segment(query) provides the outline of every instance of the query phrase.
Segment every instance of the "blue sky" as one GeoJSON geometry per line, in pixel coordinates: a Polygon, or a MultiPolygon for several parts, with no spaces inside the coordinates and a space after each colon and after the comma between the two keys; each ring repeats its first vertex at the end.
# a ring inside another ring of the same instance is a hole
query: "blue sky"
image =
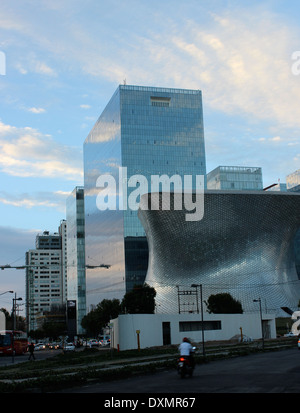
{"type": "MultiPolygon", "coordinates": [[[[126,80],[127,84],[202,89],[203,95],[207,172],[220,165],[262,166],[265,186],[279,181],[284,182],[287,175],[300,168],[300,76],[292,73],[292,54],[300,49],[300,8],[297,0],[250,1],[218,0],[126,0],[1,0],[0,17],[0,60],[5,55],[5,73],[0,76],[0,264],[23,265],[26,250],[33,248],[36,234],[44,230],[57,231],[60,220],[65,218],[65,199],[74,187],[83,183],[83,166],[82,151],[85,138],[117,87],[126,80]]],[[[0,272],[1,279],[0,292],[12,289],[25,298],[25,271],[4,270],[0,272]]],[[[10,305],[11,297],[5,294],[0,300],[0,306],[10,305]]]]}

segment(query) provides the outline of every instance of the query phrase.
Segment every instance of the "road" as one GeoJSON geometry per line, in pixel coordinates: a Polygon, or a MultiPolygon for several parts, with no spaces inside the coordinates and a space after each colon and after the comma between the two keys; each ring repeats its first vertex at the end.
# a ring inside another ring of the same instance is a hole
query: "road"
{"type": "MultiPolygon", "coordinates": [[[[17,364],[23,362],[28,361],[29,354],[28,352],[24,355],[16,355],[15,357],[9,356],[5,356],[1,355],[0,358],[0,366],[8,366],[13,364],[17,364]]],[[[63,351],[61,350],[49,350],[45,350],[35,351],[34,353],[36,361],[37,360],[43,360],[50,357],[54,356],[63,351]]]]}
{"type": "Polygon", "coordinates": [[[200,393],[300,393],[300,351],[296,348],[292,349],[265,353],[261,353],[229,359],[214,361],[196,367],[194,377],[190,378],[181,379],[174,370],[165,371],[151,375],[143,375],[122,380],[97,384],[91,384],[66,390],[63,390],[59,393],[116,393],[139,393],[164,394],[171,393],[175,394],[200,393]]]}

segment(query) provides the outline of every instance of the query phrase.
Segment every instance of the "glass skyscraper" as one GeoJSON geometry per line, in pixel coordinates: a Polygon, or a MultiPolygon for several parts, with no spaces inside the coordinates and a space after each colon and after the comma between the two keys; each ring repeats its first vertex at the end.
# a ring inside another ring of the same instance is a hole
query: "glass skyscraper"
{"type": "Polygon", "coordinates": [[[81,321],[86,313],[86,291],[85,268],[85,250],[84,217],[84,189],[81,187],[75,187],[75,188],[67,199],[66,206],[67,228],[67,277],[68,281],[67,306],[68,329],[73,334],[83,334],[84,332],[81,326],[81,321]]]}
{"type": "MultiPolygon", "coordinates": [[[[84,175],[86,263],[87,267],[105,264],[110,265],[110,269],[96,268],[87,269],[87,305],[96,304],[105,298],[120,298],[136,284],[144,283],[148,265],[148,246],[144,230],[137,216],[137,208],[121,203],[134,198],[142,184],[146,181],[149,185],[144,192],[151,192],[151,179],[154,175],[171,177],[175,176],[206,176],[206,169],[203,124],[202,95],[200,90],[190,90],[120,85],[87,137],[84,144],[84,175]],[[110,185],[108,178],[105,186],[103,177],[111,176],[115,185],[110,185]],[[102,205],[107,201],[107,209],[102,205]]],[[[139,196],[135,198],[138,205],[139,196]]]]}

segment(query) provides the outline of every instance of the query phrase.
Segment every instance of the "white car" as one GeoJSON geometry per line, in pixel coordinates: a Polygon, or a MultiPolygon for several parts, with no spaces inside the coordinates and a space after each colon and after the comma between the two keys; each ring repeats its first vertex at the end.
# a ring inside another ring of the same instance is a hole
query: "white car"
{"type": "Polygon", "coordinates": [[[72,343],[67,343],[64,347],[64,349],[63,347],[64,351],[75,351],[75,345],[72,343]]]}

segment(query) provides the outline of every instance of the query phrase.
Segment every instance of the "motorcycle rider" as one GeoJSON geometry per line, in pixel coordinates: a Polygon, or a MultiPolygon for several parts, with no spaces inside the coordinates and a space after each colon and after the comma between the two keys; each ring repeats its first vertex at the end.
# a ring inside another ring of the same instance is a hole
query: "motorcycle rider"
{"type": "Polygon", "coordinates": [[[193,348],[188,338],[186,337],[184,337],[182,342],[179,346],[180,355],[183,357],[185,357],[190,360],[189,361],[191,366],[194,367],[193,348]]]}

